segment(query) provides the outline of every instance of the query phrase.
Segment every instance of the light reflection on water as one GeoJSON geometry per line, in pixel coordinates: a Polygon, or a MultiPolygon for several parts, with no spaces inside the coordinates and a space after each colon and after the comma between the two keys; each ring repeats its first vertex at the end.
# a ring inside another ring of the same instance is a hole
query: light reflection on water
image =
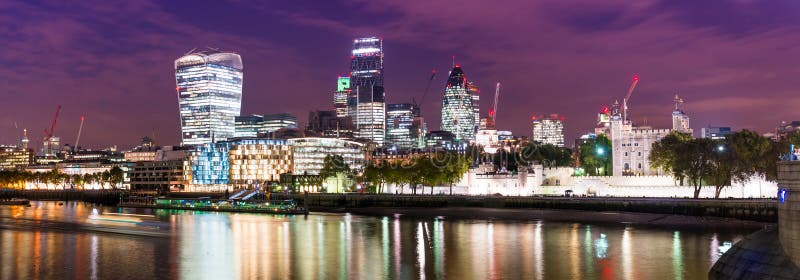
{"type": "MultiPolygon", "coordinates": [[[[749,230],[715,231],[690,231],[641,228],[628,225],[592,225],[575,223],[525,222],[474,220],[449,220],[445,217],[418,219],[392,217],[368,217],[345,214],[318,214],[306,216],[279,216],[181,211],[137,211],[154,214],[168,225],[169,238],[88,232],[83,230],[57,230],[43,224],[31,226],[26,222],[48,220],[83,223],[93,208],[83,203],[66,203],[62,207],[52,202],[35,202],[33,207],[0,207],[0,218],[4,226],[0,230],[0,279],[63,278],[119,279],[124,278],[236,279],[251,278],[274,279],[404,279],[414,278],[489,279],[622,279],[705,278],[708,269],[718,257],[721,242],[740,240],[749,230]]],[[[117,208],[102,208],[104,212],[123,211],[117,208]]]]}

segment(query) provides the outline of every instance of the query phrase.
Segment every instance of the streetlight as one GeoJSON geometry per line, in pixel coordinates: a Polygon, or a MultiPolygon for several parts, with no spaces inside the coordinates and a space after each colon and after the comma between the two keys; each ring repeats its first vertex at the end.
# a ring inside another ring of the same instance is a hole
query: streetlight
{"type": "Polygon", "coordinates": [[[721,144],[717,146],[717,150],[720,152],[724,152],[725,150],[725,149],[724,145],[721,144]]]}
{"type": "MultiPolygon", "coordinates": [[[[595,151],[597,156],[604,157],[605,151],[606,150],[602,147],[604,146],[598,146],[595,151]]],[[[605,158],[603,161],[603,174],[606,175],[607,175],[607,162],[605,158]]]]}

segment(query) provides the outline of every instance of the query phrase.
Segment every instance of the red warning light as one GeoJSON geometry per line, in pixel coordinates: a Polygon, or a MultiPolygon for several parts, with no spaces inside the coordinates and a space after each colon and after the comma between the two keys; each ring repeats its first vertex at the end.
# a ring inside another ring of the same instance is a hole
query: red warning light
{"type": "Polygon", "coordinates": [[[536,120],[537,118],[535,115],[533,116],[531,116],[531,120],[536,120]]]}
{"type": "Polygon", "coordinates": [[[492,109],[489,110],[489,115],[493,117],[495,115],[495,111],[492,109]]]}
{"type": "Polygon", "coordinates": [[[603,114],[608,114],[610,113],[610,109],[606,106],[605,105],[603,106],[602,107],[600,112],[603,114]]]}
{"type": "Polygon", "coordinates": [[[84,115],[83,117],[82,115],[80,119],[82,120],[80,121],[82,121],[86,120],[85,119],[84,115]]]}
{"type": "Polygon", "coordinates": [[[636,73],[633,77],[633,81],[638,81],[639,79],[638,73],[637,75],[636,73]]]}
{"type": "Polygon", "coordinates": [[[178,86],[176,86],[175,90],[176,88],[176,92],[180,92],[180,87],[178,86]]]}

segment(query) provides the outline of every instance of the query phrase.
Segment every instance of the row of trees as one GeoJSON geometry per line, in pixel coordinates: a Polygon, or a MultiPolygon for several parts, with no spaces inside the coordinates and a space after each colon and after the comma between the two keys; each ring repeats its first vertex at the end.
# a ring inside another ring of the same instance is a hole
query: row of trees
{"type": "Polygon", "coordinates": [[[471,158],[465,155],[453,152],[447,153],[436,153],[423,155],[399,161],[390,162],[385,160],[380,162],[371,162],[366,165],[363,175],[363,181],[375,192],[383,192],[385,184],[394,184],[403,187],[407,185],[411,187],[413,193],[416,194],[419,187],[431,186],[431,194],[433,194],[435,186],[449,185],[450,189],[449,191],[452,195],[452,188],[454,184],[458,182],[470,167],[471,158]]]}
{"type": "Polygon", "coordinates": [[[453,152],[441,153],[428,154],[395,161],[368,162],[361,173],[355,173],[340,155],[330,155],[325,158],[320,174],[324,178],[339,177],[343,175],[349,179],[353,179],[366,185],[369,192],[380,193],[384,191],[387,184],[395,184],[402,187],[409,185],[415,195],[420,187],[430,186],[433,194],[433,186],[449,185],[451,195],[453,185],[460,180],[470,167],[471,159],[465,155],[453,152]]]}
{"type": "Polygon", "coordinates": [[[24,188],[26,183],[30,182],[60,186],[64,188],[72,188],[83,189],[86,184],[99,183],[104,189],[107,184],[111,188],[117,188],[123,181],[124,172],[120,168],[115,166],[109,170],[102,172],[87,174],[79,174],[71,175],[63,173],[56,169],[46,172],[33,172],[22,170],[4,170],[0,171],[0,186],[7,188],[24,188]]]}
{"type": "Polygon", "coordinates": [[[777,143],[752,131],[743,130],[729,135],[725,139],[719,140],[704,138],[694,138],[689,134],[678,132],[673,132],[654,144],[649,157],[652,167],[659,168],[669,172],[683,184],[686,180],[694,189],[694,198],[698,197],[704,184],[715,187],[715,198],[719,198],[720,194],[725,187],[730,186],[732,182],[744,182],[755,176],[763,176],[769,179],[774,179],[776,175],[776,164],[782,153],[789,152],[788,145],[800,137],[794,136],[782,142],[777,143]]]}

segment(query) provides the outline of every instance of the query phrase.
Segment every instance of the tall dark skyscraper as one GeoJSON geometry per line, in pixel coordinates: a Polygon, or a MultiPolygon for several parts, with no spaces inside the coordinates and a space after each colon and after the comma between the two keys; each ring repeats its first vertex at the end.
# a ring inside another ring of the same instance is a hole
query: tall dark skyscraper
{"type": "Polygon", "coordinates": [[[474,141],[477,128],[476,123],[475,112],[473,108],[473,95],[468,88],[468,84],[467,79],[461,67],[457,64],[450,72],[442,100],[441,123],[441,130],[451,132],[458,141],[474,141]]]}
{"type": "Polygon", "coordinates": [[[354,117],[356,130],[355,137],[372,140],[380,145],[384,145],[386,112],[385,95],[383,83],[383,56],[381,39],[374,37],[354,39],[351,57],[350,80],[351,95],[348,99],[348,114],[354,117]],[[355,114],[351,113],[354,108],[355,114]]]}

